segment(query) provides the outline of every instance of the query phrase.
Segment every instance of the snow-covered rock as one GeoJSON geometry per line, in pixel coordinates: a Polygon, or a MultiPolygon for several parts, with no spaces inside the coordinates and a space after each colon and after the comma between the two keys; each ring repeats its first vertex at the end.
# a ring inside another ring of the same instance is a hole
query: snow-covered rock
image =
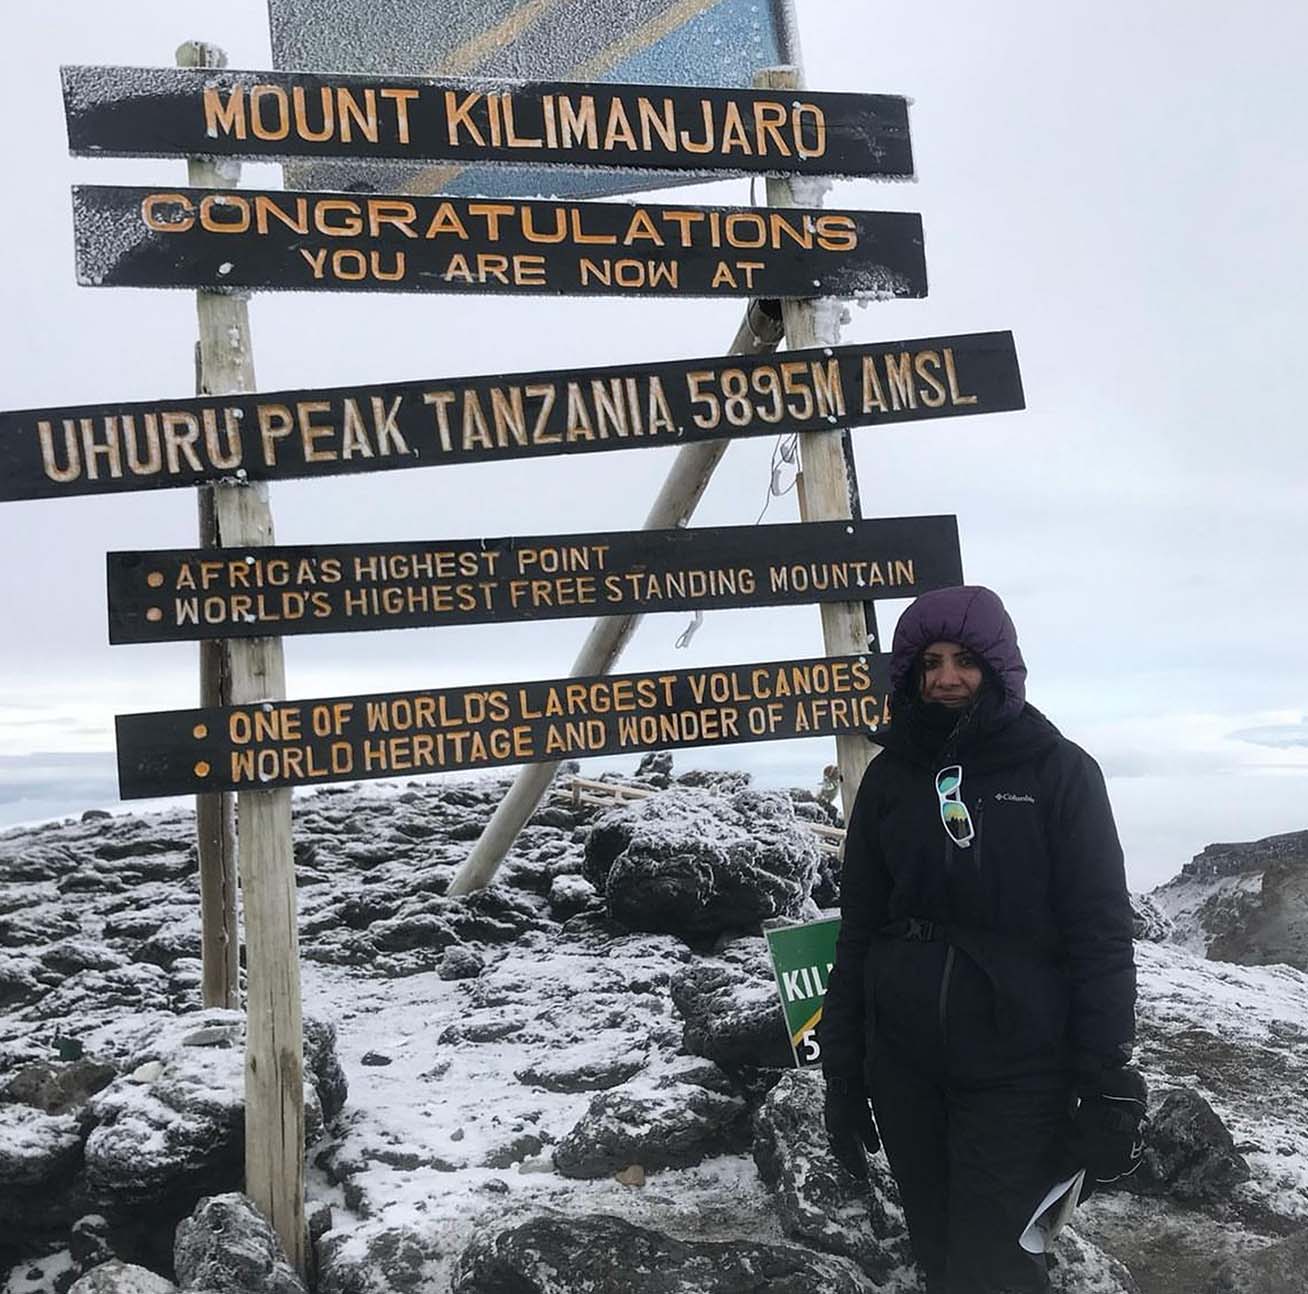
{"type": "Polygon", "coordinates": [[[1247,843],[1209,845],[1180,871],[1179,875],[1156,889],[1149,896],[1174,924],[1173,940],[1192,951],[1219,960],[1255,965],[1283,963],[1308,971],[1308,831],[1282,834],[1247,843]]]}
{"type": "Polygon", "coordinates": [[[114,1260],[94,1268],[72,1285],[69,1294],[178,1294],[176,1285],[146,1268],[114,1260]]]}
{"type": "Polygon", "coordinates": [[[785,1022],[763,938],[743,938],[732,941],[715,957],[697,958],[672,979],[671,997],[684,1022],[683,1045],[687,1051],[711,1060],[729,1070],[743,1067],[788,1068],[793,1064],[785,1022]]]}
{"type": "Polygon", "coordinates": [[[1162,1294],[1162,1291],[1142,1291],[1128,1269],[1119,1261],[1082,1236],[1076,1228],[1070,1225],[1064,1228],[1055,1242],[1053,1269],[1051,1275],[1051,1294],[1162,1294]]]}
{"type": "Polygon", "coordinates": [[[305,1284],[287,1261],[275,1231],[246,1195],[234,1192],[201,1200],[191,1215],[180,1222],[175,1233],[174,1263],[182,1291],[201,1290],[215,1294],[306,1294],[305,1284]]]}
{"type": "Polygon", "coordinates": [[[366,1225],[352,1232],[334,1232],[325,1237],[319,1247],[319,1276],[316,1294],[424,1294],[441,1287],[435,1282],[434,1265],[442,1256],[441,1248],[429,1239],[425,1243],[410,1228],[366,1225]]]}
{"type": "Polygon", "coordinates": [[[1132,894],[1131,899],[1134,939],[1138,941],[1159,942],[1172,942],[1174,934],[1174,925],[1171,919],[1158,903],[1151,896],[1132,894]]]}
{"type": "Polygon", "coordinates": [[[882,1156],[870,1157],[868,1183],[858,1183],[843,1170],[828,1150],[822,1117],[824,1085],[819,1071],[788,1072],[766,1097],[754,1120],[753,1157],[763,1180],[775,1194],[777,1210],[786,1236],[818,1249],[853,1259],[868,1275],[880,1282],[911,1261],[899,1195],[882,1156]]]}
{"type": "Polygon", "coordinates": [[[855,1268],[845,1260],[794,1247],[743,1242],[707,1242],[685,1241],[602,1214],[578,1218],[541,1216],[475,1240],[460,1258],[452,1294],[575,1294],[579,1291],[622,1291],[627,1294],[803,1294],[863,1294],[867,1287],[855,1268]]]}
{"type": "Polygon", "coordinates": [[[740,1098],[693,1085],[678,1083],[639,1095],[608,1091],[594,1097],[582,1118],[553,1151],[554,1166],[565,1177],[596,1178],[610,1175],[635,1163],[647,1170],[688,1167],[712,1156],[743,1148],[746,1143],[746,1105],[740,1098]]]}
{"type": "Polygon", "coordinates": [[[1137,1171],[1124,1181],[1124,1189],[1143,1194],[1166,1194],[1183,1201],[1228,1200],[1234,1187],[1250,1177],[1249,1165],[1236,1150],[1230,1133],[1204,1097],[1193,1090],[1174,1090],[1151,1102],[1146,1148],[1137,1171]]]}
{"type": "Polygon", "coordinates": [[[22,1066],[0,1081],[0,1102],[8,1102],[34,1107],[50,1114],[66,1113],[84,1105],[89,1098],[104,1088],[116,1075],[115,1067],[93,1060],[83,1059],[71,1062],[43,1061],[22,1066]]]}
{"type": "Polygon", "coordinates": [[[76,1208],[69,1200],[81,1160],[83,1133],[75,1116],[52,1115],[26,1105],[0,1105],[0,1235],[20,1236],[43,1224],[47,1218],[60,1225],[69,1223],[76,1208]]]}
{"type": "Polygon", "coordinates": [[[1205,1294],[1294,1294],[1308,1288],[1308,1228],[1255,1253],[1233,1259],[1222,1265],[1205,1294]]]}
{"type": "MultiPolygon", "coordinates": [[[[84,1144],[86,1192],[91,1202],[115,1210],[144,1207],[185,1208],[201,1196],[235,1189],[241,1182],[244,1150],[244,1020],[238,1012],[208,1011],[189,1017],[129,1017],[88,1037],[88,1046],[119,1061],[123,1073],[87,1103],[86,1118],[92,1126],[84,1144]],[[227,1045],[187,1044],[186,1037],[207,1033],[206,1027],[226,1026],[227,1045]]],[[[330,1026],[310,1020],[306,1028],[306,1135],[310,1143],[320,1135],[325,1123],[323,1103],[313,1082],[319,1071],[327,1076],[322,1088],[332,1109],[344,1101],[343,1080],[330,1050],[335,1036],[330,1026]]]]}
{"type": "Polygon", "coordinates": [[[783,793],[740,790],[728,797],[677,787],[666,793],[612,810],[595,825],[586,844],[586,878],[605,896],[611,916],[631,929],[666,932],[700,943],[727,931],[757,930],[763,920],[801,914],[810,896],[820,861],[815,837],[796,816],[792,800],[783,793]]]}

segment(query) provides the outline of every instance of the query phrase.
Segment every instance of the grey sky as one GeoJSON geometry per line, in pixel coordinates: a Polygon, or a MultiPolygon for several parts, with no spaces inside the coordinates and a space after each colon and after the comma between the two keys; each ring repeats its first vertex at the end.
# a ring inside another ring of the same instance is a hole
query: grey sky
{"type": "MultiPolygon", "coordinates": [[[[870,341],[1007,327],[1016,334],[1029,406],[1025,413],[855,432],[866,515],[959,514],[967,578],[998,588],[1012,608],[1031,670],[1030,697],[1106,767],[1136,887],[1161,881],[1204,844],[1308,826],[1308,694],[1304,672],[1308,452],[1303,431],[1301,338],[1308,329],[1301,52],[1308,43],[1308,11],[1280,0],[1136,4],[1118,0],[892,6],[857,0],[798,0],[807,77],[813,87],[911,95],[917,184],[837,183],[830,203],[923,213],[931,296],[855,309],[844,339],[870,341]]],[[[194,313],[191,294],[78,289],[73,282],[68,184],[181,181],[182,162],[73,162],[65,156],[58,63],[168,63],[178,42],[197,36],[226,46],[234,66],[269,65],[263,1],[64,0],[11,15],[0,88],[8,198],[0,211],[7,307],[0,322],[0,407],[189,394],[194,313]]],[[[103,551],[189,545],[196,534],[192,494],[169,493],[0,506],[5,631],[0,640],[0,756],[45,752],[39,768],[0,760],[0,821],[83,808],[86,765],[69,763],[63,792],[57,754],[112,750],[112,713],[193,705],[195,647],[106,647],[103,551]]],[[[271,388],[621,362],[723,352],[737,325],[740,303],[330,296],[256,297],[251,314],[259,385],[271,388]]],[[[624,529],[639,525],[673,451],[651,450],[277,485],[272,494],[280,541],[301,543],[624,529]]],[[[287,640],[290,693],[302,696],[552,676],[566,671],[584,626],[563,621],[512,632],[485,627],[287,640]]],[[[821,652],[816,609],[712,613],[688,651],[673,650],[686,616],[650,617],[624,660],[632,668],[767,659],[821,652]]],[[[732,445],[696,519],[703,524],[751,523],[764,500],[770,443],[732,445]]],[[[815,785],[829,746],[816,742],[704,751],[694,757],[815,785]]],[[[748,201],[747,180],[689,189],[688,201],[748,201]]],[[[794,495],[772,502],[769,521],[795,520],[794,495]]],[[[280,185],[275,167],[246,167],[247,180],[280,185]]]]}

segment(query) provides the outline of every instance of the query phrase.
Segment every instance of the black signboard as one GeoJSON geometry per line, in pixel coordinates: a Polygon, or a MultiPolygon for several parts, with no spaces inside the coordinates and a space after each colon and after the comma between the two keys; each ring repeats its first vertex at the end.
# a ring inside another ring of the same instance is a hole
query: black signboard
{"type": "Polygon", "coordinates": [[[233,789],[255,790],[648,751],[876,731],[889,717],[886,691],[889,655],[867,655],[465,687],[119,716],[116,721],[120,792],[124,799],[233,789]]]}
{"type": "Polygon", "coordinates": [[[785,352],[781,355],[716,357],[640,365],[193,398],[0,412],[0,501],[123,492],[225,480],[256,481],[624,449],[1018,410],[1025,406],[1012,334],[994,332],[785,352]]]}
{"type": "Polygon", "coordinates": [[[112,644],[344,632],[686,610],[912,597],[928,590],[963,583],[956,517],[940,516],[840,522],[400,543],[109,553],[107,559],[109,634],[112,644]]]}
{"type": "Polygon", "coordinates": [[[749,172],[905,177],[913,175],[907,103],[901,96],[545,81],[443,79],[287,71],[72,66],[61,69],[70,152],[95,156],[231,156],[250,159],[339,158],[370,160],[481,162],[677,170],[696,174],[749,172]]]}
{"type": "Polygon", "coordinates": [[[78,281],[84,285],[188,288],[699,297],[923,297],[927,290],[921,219],[914,213],[446,198],[341,193],[75,186],[73,196],[78,281]]]}

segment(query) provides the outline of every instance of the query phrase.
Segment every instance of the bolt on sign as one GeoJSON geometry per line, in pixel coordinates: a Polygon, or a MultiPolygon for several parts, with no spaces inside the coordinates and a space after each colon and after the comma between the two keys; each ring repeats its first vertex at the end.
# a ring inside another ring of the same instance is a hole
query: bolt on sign
{"type": "Polygon", "coordinates": [[[963,582],[956,517],[937,517],[409,543],[261,547],[250,553],[205,549],[107,554],[109,640],[111,644],[364,631],[424,626],[503,623],[574,617],[909,597],[963,582]]]}
{"type": "Polygon", "coordinates": [[[773,967],[793,1056],[797,1067],[820,1064],[821,1052],[815,1032],[819,1023],[830,973],[835,961],[836,943],[841,923],[839,916],[802,923],[771,926],[764,931],[773,967]]]}
{"type": "Polygon", "coordinates": [[[910,177],[913,172],[906,100],[897,96],[688,87],[494,81],[468,82],[340,73],[237,71],[190,68],[74,66],[61,69],[70,151],[79,156],[229,156],[255,160],[344,156],[430,162],[530,162],[534,165],[669,168],[696,174],[776,173],[910,177]]]}
{"type": "MultiPolygon", "coordinates": [[[[384,77],[471,78],[471,90],[498,77],[527,82],[596,82],[655,88],[679,102],[675,87],[749,87],[759,69],[799,63],[797,30],[789,0],[440,0],[269,0],[271,47],[276,68],[332,73],[342,69],[384,77]]],[[[468,165],[461,161],[424,165],[370,161],[296,163],[286,168],[288,188],[499,196],[533,194],[562,197],[591,197],[684,184],[696,177],[681,171],[564,170],[537,157],[519,158],[528,165],[468,165]]],[[[788,109],[808,95],[792,95],[783,102],[788,109]]],[[[639,131],[639,112],[627,120],[639,131]]]]}
{"type": "Polygon", "coordinates": [[[242,190],[235,191],[75,185],[72,191],[78,280],[82,285],[226,289],[446,292],[707,297],[924,297],[927,285],[920,215],[896,212],[662,206],[624,203],[575,203],[242,190]]]}
{"type": "Polygon", "coordinates": [[[819,736],[875,733],[889,718],[887,686],[889,655],[863,655],[490,685],[129,715],[116,717],[120,794],[125,799],[223,790],[256,790],[627,753],[819,736]]]}
{"type": "Polygon", "coordinates": [[[270,480],[623,449],[1010,411],[1025,407],[1012,334],[996,332],[784,352],[782,356],[700,358],[676,362],[358,386],[0,412],[0,501],[191,486],[222,480],[270,480]]]}

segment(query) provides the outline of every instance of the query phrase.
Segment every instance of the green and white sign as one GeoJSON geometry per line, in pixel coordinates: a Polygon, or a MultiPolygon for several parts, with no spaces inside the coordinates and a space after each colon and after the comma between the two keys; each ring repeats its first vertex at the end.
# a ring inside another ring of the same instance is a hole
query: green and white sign
{"type": "Polygon", "coordinates": [[[802,1067],[820,1063],[821,1053],[815,1031],[819,1023],[830,973],[834,963],[840,920],[838,916],[802,923],[778,926],[765,931],[796,1066],[802,1067]]]}

